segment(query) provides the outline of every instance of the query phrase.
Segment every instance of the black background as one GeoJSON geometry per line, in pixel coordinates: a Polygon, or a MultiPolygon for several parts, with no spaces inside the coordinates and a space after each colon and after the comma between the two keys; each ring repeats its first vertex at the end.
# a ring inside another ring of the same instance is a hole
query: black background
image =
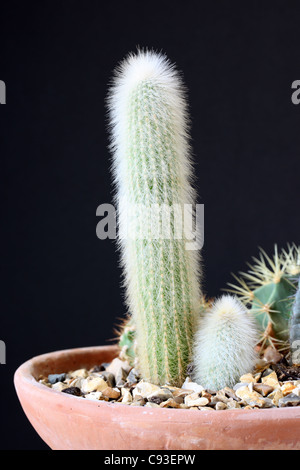
{"type": "Polygon", "coordinates": [[[210,296],[216,296],[231,278],[230,272],[237,272],[256,254],[258,245],[272,253],[274,243],[299,242],[299,139],[300,107],[291,103],[291,83],[300,78],[300,5],[297,1],[231,2],[138,2],[64,1],[0,2],[0,77],[7,85],[7,104],[0,107],[1,273],[1,322],[0,337],[7,345],[7,364],[0,366],[1,395],[0,406],[1,431],[0,448],[5,449],[47,449],[21,411],[13,386],[13,373],[20,364],[31,357],[52,350],[104,344],[111,338],[117,317],[124,315],[123,294],[120,288],[120,271],[114,242],[96,238],[96,209],[100,204],[112,202],[112,191],[105,100],[112,71],[118,62],[138,45],[164,51],[183,73],[189,94],[198,201],[205,204],[204,290],[210,296]]]}

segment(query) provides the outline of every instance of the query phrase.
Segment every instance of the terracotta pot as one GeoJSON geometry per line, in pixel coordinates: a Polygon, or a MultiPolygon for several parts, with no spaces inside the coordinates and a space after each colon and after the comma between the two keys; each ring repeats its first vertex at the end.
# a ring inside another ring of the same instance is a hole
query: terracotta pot
{"type": "Polygon", "coordinates": [[[300,449],[300,407],[275,409],[251,410],[206,411],[133,407],[116,403],[112,404],[102,401],[96,402],[54,391],[38,383],[36,379],[40,374],[59,373],[110,361],[117,355],[118,349],[114,346],[76,349],[54,352],[36,357],[23,364],[15,373],[15,386],[22,406],[29,420],[39,435],[54,450],[155,450],[242,449],[256,449],[263,450],[272,449],[285,450],[300,449]]]}

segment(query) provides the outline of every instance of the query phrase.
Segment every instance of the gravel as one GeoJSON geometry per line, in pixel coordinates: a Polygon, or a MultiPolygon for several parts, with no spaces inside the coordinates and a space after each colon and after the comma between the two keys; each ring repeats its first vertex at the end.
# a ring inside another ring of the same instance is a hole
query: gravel
{"type": "Polygon", "coordinates": [[[94,401],[103,401],[131,406],[142,406],[156,408],[188,409],[202,411],[219,411],[223,410],[277,408],[295,406],[300,406],[300,367],[289,368],[283,357],[278,359],[282,362],[276,363],[260,361],[255,372],[243,375],[232,389],[228,387],[217,391],[207,390],[200,384],[194,383],[188,375],[181,388],[168,385],[160,386],[152,384],[141,379],[137,370],[129,365],[126,361],[116,358],[112,362],[96,365],[90,369],[80,369],[73,371],[63,372],[39,378],[40,383],[59,392],[94,401]]]}

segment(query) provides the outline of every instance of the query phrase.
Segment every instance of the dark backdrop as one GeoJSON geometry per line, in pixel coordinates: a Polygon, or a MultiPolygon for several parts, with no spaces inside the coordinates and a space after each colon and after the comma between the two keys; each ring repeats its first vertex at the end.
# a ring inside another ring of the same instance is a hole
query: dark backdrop
{"type": "Polygon", "coordinates": [[[299,242],[299,139],[300,107],[291,103],[291,83],[300,78],[299,44],[300,5],[297,1],[231,2],[160,2],[158,7],[154,3],[140,2],[62,1],[1,2],[0,31],[0,77],[7,85],[7,104],[0,107],[1,183],[1,329],[0,338],[7,344],[7,364],[0,366],[1,394],[1,449],[43,449],[48,448],[34,432],[19,406],[12,383],[14,370],[32,356],[58,349],[103,344],[112,337],[115,320],[124,314],[118,259],[113,241],[100,241],[96,236],[96,209],[99,204],[113,200],[104,102],[112,69],[129,52],[140,46],[162,50],[183,72],[188,89],[192,123],[192,134],[199,201],[205,204],[204,288],[208,295],[215,297],[231,278],[230,272],[237,272],[257,251],[258,244],[271,253],[274,243],[299,242]]]}

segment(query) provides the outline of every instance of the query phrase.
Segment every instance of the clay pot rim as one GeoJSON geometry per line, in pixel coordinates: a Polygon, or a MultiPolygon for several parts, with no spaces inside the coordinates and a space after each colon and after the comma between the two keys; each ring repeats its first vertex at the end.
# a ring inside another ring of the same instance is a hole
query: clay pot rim
{"type": "MultiPolygon", "coordinates": [[[[161,415],[166,414],[173,414],[175,417],[179,413],[187,415],[186,413],[204,417],[208,415],[212,418],[221,414],[228,418],[235,416],[237,417],[255,415],[259,414],[262,418],[262,413],[267,418],[266,414],[276,412],[279,418],[284,415],[295,412],[295,407],[271,408],[246,410],[241,409],[205,411],[185,409],[159,408],[153,408],[135,407],[128,405],[115,402],[113,403],[100,400],[98,401],[90,400],[57,391],[39,383],[34,376],[34,369],[41,363],[51,359],[56,356],[80,356],[93,351],[107,351],[116,352],[116,356],[119,349],[116,345],[111,346],[96,346],[58,350],[36,356],[28,360],[19,366],[14,375],[14,383],[18,385],[17,389],[22,383],[26,388],[29,387],[33,390],[42,392],[46,396],[48,395],[52,402],[55,401],[59,404],[71,404],[76,402],[77,409],[80,403],[83,408],[88,407],[94,407],[95,411],[100,408],[113,408],[126,409],[126,413],[139,414],[146,410],[152,413],[161,415]]],[[[79,364],[77,369],[84,367],[79,364]]]]}

